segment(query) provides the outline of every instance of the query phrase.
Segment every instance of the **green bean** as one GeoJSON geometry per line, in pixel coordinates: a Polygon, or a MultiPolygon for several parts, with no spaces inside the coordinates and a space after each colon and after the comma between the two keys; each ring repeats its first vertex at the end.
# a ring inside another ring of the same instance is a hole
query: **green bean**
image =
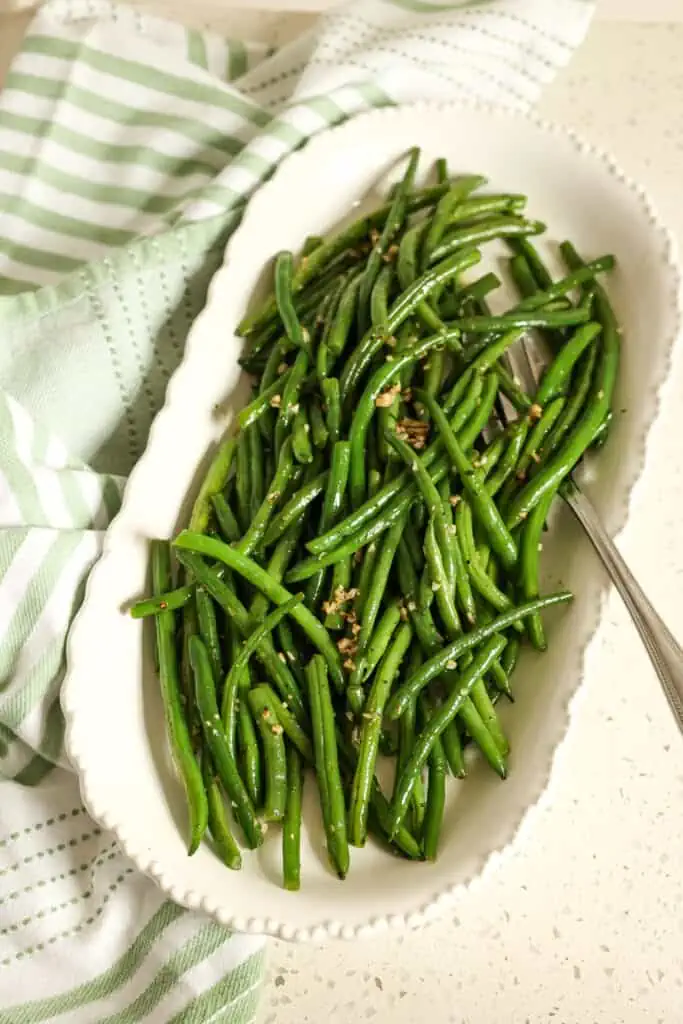
{"type": "Polygon", "coordinates": [[[543,407],[554,398],[566,393],[572,371],[578,359],[588,346],[592,344],[601,331],[600,324],[588,323],[574,333],[570,339],[563,345],[560,351],[546,371],[535,395],[535,402],[543,407]]]}
{"type": "Polygon", "coordinates": [[[287,614],[292,614],[302,600],[303,595],[296,595],[283,603],[266,617],[245,639],[237,656],[233,658],[232,663],[224,684],[221,708],[221,719],[225,727],[227,722],[234,713],[233,709],[237,698],[238,690],[243,673],[247,671],[250,657],[270,635],[280,620],[287,614]]]}
{"type": "Polygon", "coordinates": [[[421,301],[443,282],[449,280],[462,271],[474,265],[481,258],[477,250],[465,250],[439,263],[415,280],[413,284],[401,294],[391,306],[383,331],[371,329],[365,334],[344,367],[340,379],[342,402],[348,406],[353,392],[370,364],[384,343],[413,312],[421,301]]]}
{"type": "MultiPolygon", "coordinates": [[[[548,491],[534,508],[523,526],[521,537],[520,560],[520,577],[522,593],[527,600],[536,598],[539,593],[539,555],[543,530],[556,492],[548,491]]],[[[531,642],[536,649],[542,651],[546,650],[547,646],[540,614],[529,616],[526,624],[531,642]]]]}
{"type": "Polygon", "coordinates": [[[293,443],[291,438],[286,438],[281,448],[278,459],[277,470],[265,496],[252,518],[247,530],[234,547],[245,555],[251,554],[259,545],[265,534],[273,515],[274,508],[278,503],[292,476],[293,469],[292,454],[293,443]]]}
{"type": "MultiPolygon", "coordinates": [[[[257,563],[216,539],[194,534],[183,530],[174,543],[175,548],[188,550],[221,561],[268,597],[274,603],[281,605],[291,600],[292,596],[286,589],[273,579],[257,563]]],[[[291,615],[311,641],[324,657],[335,685],[341,690],[345,684],[338,652],[324,627],[303,604],[298,604],[291,610],[291,615]]]]}
{"type": "Polygon", "coordinates": [[[347,538],[336,548],[319,557],[314,556],[304,559],[287,572],[285,578],[287,582],[298,582],[309,578],[320,570],[356,554],[356,552],[370,544],[375,538],[390,528],[404,512],[406,507],[413,499],[413,495],[409,491],[406,495],[400,494],[396,500],[383,510],[381,515],[367,525],[356,534],[347,538]]]}
{"type": "Polygon", "coordinates": [[[598,345],[592,345],[583,355],[575,370],[576,379],[572,378],[571,389],[562,412],[538,454],[545,456],[549,455],[557,449],[567,433],[571,428],[582,410],[587,396],[589,392],[598,352],[598,345]]]}
{"type": "Polygon", "coordinates": [[[523,299],[529,298],[535,295],[539,292],[540,288],[535,278],[529,262],[524,254],[520,252],[513,256],[509,264],[511,276],[523,299]]]}
{"type": "Polygon", "coordinates": [[[360,277],[353,277],[347,283],[340,299],[335,318],[331,326],[326,342],[329,351],[333,356],[338,357],[345,350],[357,306],[360,283],[360,277]]]}
{"type": "Polygon", "coordinates": [[[420,572],[424,564],[424,557],[422,549],[422,544],[418,536],[415,524],[410,517],[406,524],[403,539],[408,554],[416,572],[420,572]]]}
{"type": "MultiPolygon", "coordinates": [[[[319,532],[323,532],[332,526],[343,506],[344,496],[348,479],[350,460],[350,446],[348,442],[338,440],[332,448],[331,461],[319,524],[319,532]]],[[[323,569],[310,578],[307,588],[307,602],[311,608],[317,606],[327,572],[323,569]]]]}
{"type": "Polygon", "coordinates": [[[256,424],[248,429],[250,472],[250,520],[257,512],[264,498],[264,483],[265,479],[264,464],[264,454],[261,434],[256,424]]]}
{"type": "Polygon", "coordinates": [[[276,256],[275,261],[274,291],[277,308],[288,338],[293,345],[300,349],[306,349],[310,343],[307,333],[301,324],[294,306],[293,285],[293,257],[291,252],[283,251],[276,256]]]}
{"type": "Polygon", "coordinates": [[[199,634],[207,649],[216,687],[218,689],[223,676],[222,656],[214,603],[204,588],[198,587],[195,594],[196,609],[199,629],[199,634]]]}
{"type": "MultiPolygon", "coordinates": [[[[509,743],[502,727],[494,706],[489,696],[484,680],[480,678],[471,690],[471,699],[485,727],[489,733],[502,757],[506,757],[509,752],[509,743]]],[[[494,666],[499,666],[499,661],[496,659],[491,662],[490,669],[494,670],[494,666]]],[[[493,766],[497,771],[498,759],[494,759],[493,766]]]]}
{"type": "Polygon", "coordinates": [[[573,595],[565,590],[529,602],[521,603],[507,612],[497,616],[489,623],[483,624],[470,632],[461,636],[446,646],[441,648],[428,659],[413,676],[407,679],[390,699],[386,710],[387,716],[391,719],[398,719],[407,705],[431,680],[445,671],[449,663],[455,663],[462,654],[476,647],[495,633],[501,632],[535,612],[551,606],[572,600],[573,595]]]}
{"type": "MultiPolygon", "coordinates": [[[[473,445],[487,424],[492,414],[496,398],[498,394],[498,386],[500,378],[500,369],[486,375],[481,395],[472,413],[457,436],[460,445],[466,453],[473,445]]],[[[447,472],[448,463],[445,459],[442,465],[447,472]]]]}
{"type": "Polygon", "coordinates": [[[467,494],[472,511],[488,538],[493,549],[500,559],[505,569],[512,570],[516,564],[518,555],[517,546],[512,536],[506,528],[501,515],[487,490],[485,482],[464,453],[451,429],[446,416],[432,396],[424,392],[416,391],[416,396],[426,405],[443,441],[450,459],[460,478],[467,494]]]}
{"type": "MultiPolygon", "coordinates": [[[[495,367],[497,371],[500,365],[499,360],[515,342],[523,336],[523,330],[516,328],[502,334],[491,341],[486,341],[485,347],[481,350],[475,358],[470,361],[470,373],[483,373],[495,367]]],[[[464,357],[468,360],[470,352],[474,351],[474,346],[468,346],[464,357]]]]}
{"type": "MultiPolygon", "coordinates": [[[[251,617],[233,590],[222,581],[215,571],[198,556],[188,551],[177,550],[176,554],[179,560],[227,613],[230,620],[243,637],[248,637],[252,631],[251,617]]],[[[270,640],[266,639],[261,643],[256,652],[267,673],[284,698],[300,717],[305,716],[301,695],[289,669],[278,657],[270,640]]]]}
{"type": "Polygon", "coordinates": [[[419,341],[388,362],[381,365],[375,371],[368,382],[358,403],[349,433],[351,448],[350,490],[352,504],[358,506],[365,499],[365,454],[367,430],[382,395],[400,375],[403,369],[408,365],[415,362],[434,348],[445,345],[457,337],[457,333],[448,332],[442,335],[433,335],[419,341]]]}
{"type": "Polygon", "coordinates": [[[286,767],[287,787],[286,804],[282,836],[283,881],[285,889],[289,891],[298,891],[300,887],[300,851],[303,783],[303,774],[300,756],[295,747],[288,745],[286,753],[286,767]]]}
{"type": "Polygon", "coordinates": [[[195,532],[205,532],[208,527],[211,508],[211,501],[214,495],[219,494],[225,487],[234,459],[237,442],[234,436],[223,438],[212,458],[207,471],[203,479],[190,516],[190,522],[195,532]]]}
{"type": "Polygon", "coordinates": [[[341,411],[340,400],[339,380],[335,377],[325,379],[321,384],[324,399],[327,428],[329,433],[329,441],[333,445],[339,440],[340,434],[341,411]]]}
{"type": "Polygon", "coordinates": [[[264,717],[271,722],[278,722],[288,740],[294,745],[306,762],[313,764],[314,758],[311,741],[306,733],[295,717],[267,684],[258,684],[249,691],[248,700],[252,713],[256,719],[264,717]]]}
{"type": "Polygon", "coordinates": [[[349,838],[352,845],[363,846],[367,835],[367,818],[381,731],[383,709],[402,661],[411,642],[412,632],[409,623],[403,622],[382,659],[365,702],[360,733],[359,753],[353,780],[349,808],[349,838]]]}
{"type": "Polygon", "coordinates": [[[409,228],[403,233],[399,247],[396,264],[397,274],[401,289],[406,290],[414,282],[418,275],[418,248],[425,231],[425,225],[420,223],[409,228]]]}
{"type": "Polygon", "coordinates": [[[492,685],[498,693],[504,694],[513,703],[514,697],[507,674],[504,669],[501,662],[495,662],[491,667],[490,678],[492,685]]]}
{"type": "MultiPolygon", "coordinates": [[[[405,711],[398,723],[398,752],[394,780],[395,784],[398,780],[401,769],[407,761],[414,744],[415,736],[416,704],[415,700],[405,711]]],[[[411,805],[411,827],[415,833],[420,833],[424,816],[425,800],[425,794],[422,778],[418,774],[413,787],[411,805]]],[[[419,645],[413,645],[409,655],[407,670],[410,675],[421,665],[422,657],[419,645]]]]}
{"type": "Polygon", "coordinates": [[[509,489],[503,491],[500,501],[503,506],[507,504],[509,496],[515,490],[515,481],[525,481],[529,466],[540,459],[539,453],[547,436],[553,428],[565,405],[565,399],[561,397],[550,401],[534,424],[529,433],[519,458],[515,473],[515,478],[509,481],[509,489]]]}
{"type": "MultiPolygon", "coordinates": [[[[304,522],[300,519],[291,526],[283,535],[275,546],[266,567],[269,576],[278,582],[281,582],[287,567],[298,545],[303,529],[304,522]]],[[[260,622],[267,612],[269,604],[268,598],[260,592],[255,594],[249,606],[248,614],[252,622],[260,622]]]]}
{"type": "Polygon", "coordinates": [[[596,285],[596,306],[599,320],[602,325],[601,345],[594,377],[584,411],[567,434],[565,440],[517,495],[509,509],[506,521],[508,528],[513,529],[528,516],[540,499],[546,494],[554,491],[569,474],[592,441],[609,412],[619,361],[619,336],[615,318],[604,292],[596,285]]]}
{"type": "Polygon", "coordinates": [[[613,255],[607,255],[578,267],[559,281],[553,282],[539,291],[525,298],[518,308],[529,309],[534,309],[544,306],[578,287],[593,281],[598,274],[612,270],[616,264],[613,255]]]}
{"type": "Polygon", "coordinates": [[[239,427],[243,431],[254,424],[268,411],[279,406],[283,392],[289,381],[293,370],[290,368],[283,373],[273,383],[241,410],[237,417],[239,427]]]}
{"type": "Polygon", "coordinates": [[[299,400],[301,385],[308,369],[309,359],[306,350],[300,350],[297,356],[283,388],[275,430],[275,451],[277,456],[287,434],[299,409],[299,400]]]}
{"type": "Polygon", "coordinates": [[[214,771],[210,756],[205,749],[202,756],[202,775],[208,803],[208,828],[211,835],[216,853],[224,864],[232,870],[240,870],[242,863],[240,851],[230,829],[223,799],[214,771]]]}
{"type": "MultiPolygon", "coordinates": [[[[219,703],[219,694],[218,687],[216,694],[222,714],[222,720],[229,751],[233,759],[237,760],[238,704],[237,691],[249,686],[251,682],[248,665],[244,670],[239,673],[235,672],[230,680],[226,679],[222,683],[219,703]]],[[[239,656],[242,644],[240,633],[232,619],[227,618],[226,625],[226,641],[228,648],[227,659],[232,666],[239,656]]]]}
{"type": "Polygon", "coordinates": [[[329,438],[329,432],[322,411],[319,401],[315,398],[311,403],[309,409],[309,420],[311,428],[311,437],[315,447],[321,449],[325,447],[329,438]]]}
{"type": "MultiPolygon", "coordinates": [[[[412,502],[414,493],[412,486],[404,487],[404,483],[410,482],[410,474],[400,476],[383,488],[381,492],[363,506],[359,518],[366,524],[350,537],[345,533],[354,518],[349,516],[340,526],[347,538],[333,550],[320,556],[304,559],[287,574],[287,582],[297,582],[308,578],[319,570],[352,555],[386,530],[402,515],[407,503],[412,502]],[[381,493],[383,501],[380,513],[375,519],[368,522],[368,512],[376,512],[381,493]],[[383,504],[387,491],[392,497],[388,504],[383,504]]],[[[497,392],[497,376],[491,373],[486,379],[485,388],[478,405],[458,436],[463,449],[468,450],[490,417],[497,392]]],[[[445,458],[437,461],[432,471],[432,479],[436,484],[447,472],[448,465],[445,458]]],[[[431,446],[425,452],[420,461],[425,469],[434,458],[431,446]]],[[[328,531],[326,538],[334,532],[328,531]]]]}
{"type": "MultiPolygon", "coordinates": [[[[396,499],[411,481],[410,471],[405,471],[383,486],[378,493],[353,512],[331,530],[307,543],[307,547],[315,554],[321,554],[334,548],[345,538],[356,533],[396,499]]],[[[474,378],[462,402],[458,406],[451,422],[452,429],[458,432],[477,406],[481,407],[480,400],[483,382],[478,378],[474,378]]],[[[422,461],[426,468],[431,466],[443,450],[442,442],[438,439],[423,452],[422,461]]],[[[442,462],[444,473],[447,463],[443,458],[442,462]]],[[[456,404],[456,398],[448,408],[456,404]]],[[[464,440],[460,437],[461,445],[464,440]]]]}
{"type": "Polygon", "coordinates": [[[466,246],[478,245],[489,240],[539,234],[545,230],[545,225],[537,221],[531,221],[516,217],[508,216],[501,216],[475,223],[471,225],[460,227],[444,238],[441,243],[432,250],[431,257],[432,264],[450,256],[466,246]]]}
{"type": "Polygon", "coordinates": [[[398,573],[400,585],[408,612],[420,645],[427,652],[432,653],[442,645],[443,639],[436,629],[429,607],[420,602],[418,580],[411,562],[405,551],[403,541],[398,550],[404,549],[398,560],[398,573]]]}
{"type": "Polygon", "coordinates": [[[263,817],[266,822],[276,822],[284,819],[287,801],[287,769],[285,745],[283,737],[283,728],[269,708],[260,708],[259,702],[253,699],[254,691],[250,691],[248,699],[260,733],[265,765],[265,789],[263,817]]]}
{"type": "MultiPolygon", "coordinates": [[[[336,562],[333,567],[330,593],[331,597],[327,604],[328,609],[323,623],[328,630],[339,630],[343,628],[345,621],[338,609],[335,595],[341,592],[346,592],[350,587],[352,572],[351,556],[349,555],[336,562]]],[[[323,603],[323,611],[327,606],[323,603]]]]}
{"type": "Polygon", "coordinates": [[[389,839],[388,825],[389,821],[389,804],[379,787],[379,783],[375,780],[373,788],[368,821],[368,827],[376,836],[385,842],[393,854],[397,851],[410,860],[424,860],[420,845],[413,835],[405,826],[401,825],[393,839],[389,839]]]}
{"type": "Polygon", "coordinates": [[[328,680],[326,663],[320,655],[315,655],[306,667],[306,674],[313,732],[315,764],[321,799],[321,807],[327,840],[328,853],[339,877],[344,878],[348,872],[349,857],[344,796],[339,769],[334,717],[328,680]]]}
{"type": "Polygon", "coordinates": [[[195,593],[195,584],[191,583],[159,595],[143,599],[133,604],[130,610],[131,617],[138,619],[158,614],[163,611],[173,611],[186,606],[195,593]]]}
{"type": "Polygon", "coordinates": [[[309,235],[304,241],[301,252],[302,257],[306,257],[321,245],[322,245],[324,240],[321,236],[309,235]]]}
{"type": "Polygon", "coordinates": [[[394,600],[387,605],[373,632],[366,651],[366,677],[370,678],[389,645],[394,634],[401,620],[401,606],[398,600],[394,600]]]}
{"type": "Polygon", "coordinates": [[[372,581],[363,602],[361,628],[358,638],[358,649],[355,657],[356,667],[352,672],[349,687],[349,698],[354,690],[359,690],[361,684],[366,675],[366,653],[372,637],[377,617],[386,588],[391,569],[410,509],[409,505],[392,525],[384,537],[373,567],[372,581]]]}
{"type": "Polygon", "coordinates": [[[366,326],[365,314],[373,287],[382,267],[382,260],[405,219],[408,197],[412,190],[419,158],[419,149],[413,148],[410,152],[407,168],[392,200],[391,206],[379,238],[372,248],[364,271],[360,279],[358,304],[359,316],[359,331],[362,333],[366,326]]]}
{"type": "Polygon", "coordinates": [[[248,697],[251,685],[251,677],[248,667],[239,674],[237,685],[237,739],[243,777],[250,798],[256,807],[260,806],[262,782],[261,777],[261,756],[254,721],[249,711],[248,704],[248,697]]]}
{"type": "MultiPolygon", "coordinates": [[[[492,607],[501,612],[508,610],[512,607],[512,600],[497,587],[494,581],[484,570],[480,563],[473,537],[472,528],[472,512],[468,500],[462,499],[456,507],[456,526],[457,534],[461,542],[466,565],[472,586],[492,607]]],[[[522,626],[518,623],[514,628],[521,630],[522,626]]]]}
{"type": "MultiPolygon", "coordinates": [[[[507,763],[505,757],[474,704],[472,699],[464,701],[458,712],[461,721],[470,737],[478,747],[493,770],[504,780],[507,776],[507,763]]],[[[483,682],[480,678],[475,684],[484,686],[483,682]]]]}
{"type": "Polygon", "coordinates": [[[289,500],[271,522],[263,540],[263,545],[267,548],[276,542],[291,526],[295,522],[299,520],[305,510],[325,489],[328,478],[328,470],[316,475],[300,488],[289,500]]]}
{"type": "MultiPolygon", "coordinates": [[[[418,737],[409,759],[403,768],[391,802],[390,815],[390,834],[393,834],[405,816],[414,780],[426,762],[435,741],[462,708],[466,699],[475,683],[485,674],[493,660],[499,656],[505,645],[505,638],[498,635],[493,631],[483,648],[477,654],[460,676],[457,684],[440,707],[430,718],[418,737]]],[[[468,638],[462,637],[460,643],[468,638]]]]}
{"type": "Polygon", "coordinates": [[[304,406],[300,405],[294,417],[292,428],[292,450],[297,461],[303,464],[310,464],[313,460],[313,453],[311,445],[310,432],[310,425],[304,406]]]}
{"type": "Polygon", "coordinates": [[[480,453],[473,453],[472,464],[475,469],[477,469],[486,482],[500,461],[506,448],[508,439],[504,431],[493,437],[485,449],[480,453]]]}
{"type": "MultiPolygon", "coordinates": [[[[386,322],[388,315],[388,299],[393,276],[393,268],[387,264],[381,270],[372,288],[370,299],[370,322],[373,327],[380,327],[386,322]]],[[[359,332],[362,333],[364,329],[361,325],[361,321],[365,322],[367,311],[359,298],[358,310],[359,324],[359,332]]]]}
{"type": "Polygon", "coordinates": [[[433,584],[436,589],[436,600],[447,637],[451,639],[463,631],[460,622],[455,606],[454,591],[443,564],[442,553],[437,542],[434,524],[434,517],[432,514],[426,531],[424,549],[433,584]]]}
{"type": "MultiPolygon", "coordinates": [[[[461,740],[456,720],[452,720],[446,727],[440,737],[446,759],[451,772],[455,778],[461,779],[466,777],[467,772],[461,740]]],[[[401,723],[408,713],[411,706],[410,704],[398,722],[401,723]]]]}
{"type": "Polygon", "coordinates": [[[246,530],[251,519],[251,489],[250,448],[249,431],[256,428],[252,426],[241,431],[237,440],[235,487],[236,514],[242,533],[246,530]]]}
{"type": "MultiPolygon", "coordinates": [[[[504,670],[500,661],[496,661],[491,665],[490,678],[494,687],[500,692],[504,693],[512,701],[513,697],[508,678],[504,670]]],[[[493,614],[488,606],[481,599],[477,604],[477,618],[480,623],[489,623],[493,618],[493,614]]],[[[515,641],[518,647],[520,642],[515,636],[515,641]]],[[[510,638],[509,643],[513,642],[510,638]]]]}
{"type": "MultiPolygon", "coordinates": [[[[190,829],[188,855],[195,854],[208,825],[208,804],[201,773],[193,752],[191,735],[183,706],[183,696],[181,691],[176,654],[174,613],[165,609],[155,616],[156,644],[159,680],[167,734],[172,756],[179,773],[185,793],[190,829]]],[[[170,582],[170,551],[166,541],[152,541],[151,552],[153,589],[157,593],[167,592],[170,582]]]]}
{"type": "Polygon", "coordinates": [[[590,319],[590,309],[582,307],[546,313],[543,309],[508,313],[497,316],[479,316],[465,317],[452,321],[449,325],[449,329],[458,329],[464,333],[488,333],[493,332],[500,333],[515,328],[523,328],[527,330],[533,328],[548,328],[553,329],[585,323],[590,319]]]}
{"type": "Polygon", "coordinates": [[[520,194],[508,193],[490,193],[464,199],[455,209],[451,218],[451,224],[471,222],[477,219],[488,218],[489,214],[504,213],[517,214],[526,206],[526,197],[520,194]]]}
{"type": "Polygon", "coordinates": [[[195,697],[206,742],[219,777],[231,801],[237,818],[243,830],[249,848],[255,848],[263,842],[263,831],[228,745],[220,720],[209,659],[203,642],[196,636],[191,636],[189,643],[190,659],[195,678],[195,697]]]}
{"type": "Polygon", "coordinates": [[[215,494],[211,498],[214,513],[220,531],[223,537],[226,541],[231,543],[239,540],[241,535],[241,531],[234,514],[227,500],[223,494],[215,494]]]}
{"type": "Polygon", "coordinates": [[[510,239],[509,244],[514,251],[523,255],[527,262],[531,270],[536,282],[537,288],[542,290],[551,287],[553,283],[552,278],[545,266],[536,249],[528,237],[519,237],[521,238],[510,239]]]}
{"type": "Polygon", "coordinates": [[[433,253],[440,243],[448,225],[452,220],[454,211],[464,198],[483,184],[485,180],[482,176],[473,175],[454,182],[438,202],[433,216],[429,222],[422,247],[422,267],[426,268],[429,264],[433,253]]]}
{"type": "Polygon", "coordinates": [[[501,668],[509,680],[513,673],[517,663],[520,649],[520,640],[516,637],[510,637],[506,647],[501,658],[501,668]]]}
{"type": "MultiPolygon", "coordinates": [[[[428,758],[428,780],[427,795],[423,828],[423,846],[425,858],[431,861],[436,860],[445,807],[446,759],[441,738],[437,737],[433,745],[428,758]]],[[[429,716],[429,708],[424,706],[424,717],[426,722],[429,716]]]]}
{"type": "Polygon", "coordinates": [[[299,656],[299,646],[295,641],[293,632],[290,624],[287,619],[283,619],[276,627],[276,633],[280,651],[298,683],[303,686],[304,682],[303,669],[303,665],[299,656]]]}
{"type": "Polygon", "coordinates": [[[514,473],[527,437],[530,425],[527,417],[523,419],[513,422],[507,430],[507,446],[498,466],[492,476],[487,479],[486,486],[489,495],[493,498],[514,473]]]}
{"type": "Polygon", "coordinates": [[[454,565],[456,586],[455,591],[457,602],[469,623],[474,624],[477,617],[477,610],[468,572],[466,566],[465,556],[457,529],[453,523],[453,529],[450,538],[451,542],[452,556],[454,565]]]}

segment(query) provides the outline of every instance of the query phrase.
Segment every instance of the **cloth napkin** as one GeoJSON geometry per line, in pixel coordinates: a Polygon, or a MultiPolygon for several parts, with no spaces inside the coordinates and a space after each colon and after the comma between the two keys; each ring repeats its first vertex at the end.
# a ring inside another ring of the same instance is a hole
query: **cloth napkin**
{"type": "Polygon", "coordinates": [[[141,453],[170,376],[182,358],[184,341],[248,197],[287,154],[318,132],[370,108],[415,100],[472,97],[521,109],[528,107],[582,39],[593,11],[589,0],[479,0],[446,4],[416,0],[356,0],[321,17],[313,30],[279,52],[160,20],[103,0],[50,0],[35,17],[0,99],[0,765],[3,783],[0,810],[0,1024],[58,1021],[67,1024],[242,1022],[254,1018],[262,969],[263,945],[258,938],[233,935],[207,918],[175,906],[118,851],[116,840],[89,819],[64,752],[59,695],[66,635],[107,526],[118,508],[126,477],[141,453]]]}

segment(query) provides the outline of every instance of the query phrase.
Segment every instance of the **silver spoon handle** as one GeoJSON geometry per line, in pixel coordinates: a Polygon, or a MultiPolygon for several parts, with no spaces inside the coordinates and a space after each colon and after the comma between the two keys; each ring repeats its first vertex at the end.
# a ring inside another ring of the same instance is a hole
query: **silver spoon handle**
{"type": "Polygon", "coordinates": [[[604,528],[594,508],[586,496],[572,483],[562,488],[561,493],[583,527],[625,604],[639,633],[660,681],[679,727],[683,733],[683,651],[649,601],[604,528]]]}

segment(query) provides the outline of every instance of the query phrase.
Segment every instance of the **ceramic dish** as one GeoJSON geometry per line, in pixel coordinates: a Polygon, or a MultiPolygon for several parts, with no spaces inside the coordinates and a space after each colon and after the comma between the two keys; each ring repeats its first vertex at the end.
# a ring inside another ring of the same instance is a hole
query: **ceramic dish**
{"type": "MultiPolygon", "coordinates": [[[[530,215],[548,223],[548,239],[571,238],[586,256],[615,252],[620,264],[607,285],[625,331],[615,420],[608,445],[589,466],[586,487],[612,533],[625,523],[631,489],[643,464],[647,431],[656,413],[658,388],[665,377],[678,325],[678,280],[666,231],[659,225],[645,196],[609,159],[567,133],[527,117],[473,107],[421,105],[365,114],[319,137],[287,160],[253,200],[211,285],[206,307],[191,330],[184,361],[169,386],[165,407],[154,423],[147,450],[130,479],[121,511],[106,538],[103,555],[90,577],[86,597],[70,638],[67,676],[62,691],[69,754],[80,774],[84,802],[95,819],[116,834],[128,856],[178,903],[202,908],[232,928],[300,940],[335,935],[351,937],[380,926],[418,924],[513,840],[526,813],[546,787],[554,754],[568,726],[570,702],[581,680],[583,651],[598,622],[605,577],[590,548],[565,509],[559,509],[544,547],[543,570],[545,587],[567,586],[577,594],[574,604],[550,617],[548,654],[527,653],[518,670],[517,702],[501,711],[512,748],[510,778],[503,784],[474,759],[466,785],[450,785],[439,860],[433,864],[415,864],[392,857],[374,844],[352,852],[352,868],[345,882],[336,880],[327,867],[314,787],[309,779],[305,801],[301,891],[293,894],[280,888],[280,842],[268,840],[259,851],[245,855],[241,872],[229,872],[204,844],[192,859],[185,856],[183,796],[170,764],[152,655],[152,629],[126,615],[125,605],[148,589],[148,539],[173,535],[184,523],[207,454],[244,398],[237,359],[242,344],[231,331],[263,285],[272,255],[282,248],[298,250],[306,235],[323,233],[358,212],[359,200],[391,178],[391,169],[412,144],[423,148],[422,167],[445,155],[452,173],[475,171],[489,176],[490,188],[528,193],[530,215]]],[[[553,261],[548,242],[543,254],[553,261]]]]}

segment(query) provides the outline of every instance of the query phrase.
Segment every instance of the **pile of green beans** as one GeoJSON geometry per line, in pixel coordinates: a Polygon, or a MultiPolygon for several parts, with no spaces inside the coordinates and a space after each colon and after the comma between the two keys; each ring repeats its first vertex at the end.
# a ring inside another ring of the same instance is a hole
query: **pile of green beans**
{"type": "Polygon", "coordinates": [[[238,327],[246,342],[241,362],[253,381],[252,398],[213,457],[185,529],[172,542],[152,542],[153,595],[133,605],[132,616],[155,619],[158,671],[170,746],[187,799],[190,855],[207,835],[215,853],[231,870],[241,867],[240,846],[259,847],[268,824],[282,826],[283,885],[292,891],[300,887],[302,793],[307,773],[316,779],[329,863],[339,879],[349,872],[351,847],[362,847],[371,832],[394,854],[413,860],[435,859],[441,837],[448,777],[465,779],[474,751],[504,780],[511,751],[496,705],[513,697],[512,678],[522,643],[545,650],[544,610],[572,599],[568,592],[540,595],[539,558],[543,529],[564,480],[608,425],[619,358],[620,332],[606,294],[596,279],[615,265],[611,255],[585,262],[568,241],[559,247],[568,272],[554,281],[531,240],[545,226],[524,216],[525,196],[481,191],[486,179],[473,175],[450,178],[439,160],[436,186],[416,186],[419,152],[413,149],[389,202],[328,239],[309,238],[299,258],[285,251],[274,259],[272,296],[238,327]],[[529,330],[538,330],[552,357],[534,393],[525,393],[506,362],[508,349],[529,330]],[[511,251],[509,270],[520,300],[499,316],[489,313],[488,297],[502,285],[496,274],[477,271],[483,243],[503,239],[511,251]],[[394,761],[394,787],[386,793],[378,780],[379,758],[394,761]],[[504,423],[505,402],[517,418],[504,423]]]}

